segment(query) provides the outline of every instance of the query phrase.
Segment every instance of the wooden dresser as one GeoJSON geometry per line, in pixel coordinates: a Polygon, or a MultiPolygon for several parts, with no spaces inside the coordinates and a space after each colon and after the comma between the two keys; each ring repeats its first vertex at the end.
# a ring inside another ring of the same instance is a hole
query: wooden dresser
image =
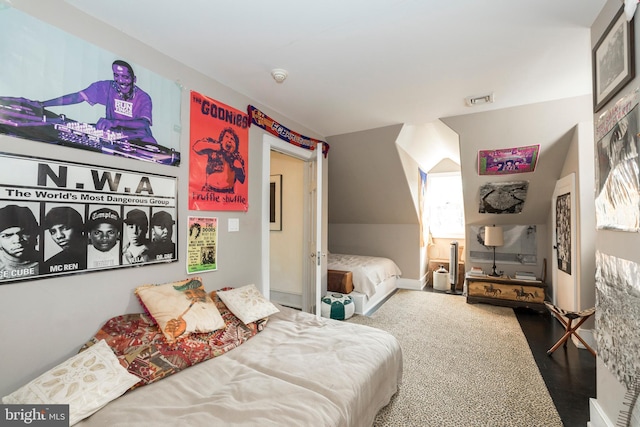
{"type": "Polygon", "coordinates": [[[465,277],[467,293],[466,299],[467,303],[484,303],[512,307],[524,307],[543,312],[547,312],[544,302],[547,289],[547,285],[541,281],[521,280],[517,280],[507,277],[475,276],[468,274],[465,277]]]}

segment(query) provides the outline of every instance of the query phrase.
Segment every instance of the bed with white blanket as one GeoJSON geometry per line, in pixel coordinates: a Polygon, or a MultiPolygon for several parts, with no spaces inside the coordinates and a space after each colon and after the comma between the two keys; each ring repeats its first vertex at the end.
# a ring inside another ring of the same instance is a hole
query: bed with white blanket
{"type": "Polygon", "coordinates": [[[77,425],[82,427],[163,426],[371,426],[378,411],[387,404],[397,390],[402,370],[402,357],[400,348],[394,337],[382,331],[353,324],[326,319],[280,306],[280,312],[271,316],[263,331],[240,346],[220,356],[198,364],[155,383],[130,391],[77,425]]]}
{"type": "Polygon", "coordinates": [[[78,353],[4,398],[4,404],[69,404],[69,424],[83,427],[268,426],[332,426],[336,427],[371,426],[378,411],[386,405],[397,391],[402,377],[402,351],[395,337],[384,331],[361,325],[323,318],[269,302],[251,285],[205,293],[200,278],[165,284],[144,286],[135,289],[146,312],[125,314],[111,318],[85,344],[78,353]],[[176,321],[164,323],[162,313],[167,307],[167,299],[173,299],[169,318],[176,321]],[[206,332],[194,330],[213,318],[217,323],[206,332]],[[198,319],[186,315],[198,310],[198,319]],[[157,298],[145,297],[140,289],[157,298]]]}
{"type": "Polygon", "coordinates": [[[355,313],[360,314],[367,314],[384,300],[397,289],[397,279],[402,275],[401,271],[395,262],[389,258],[359,255],[329,253],[328,258],[328,270],[347,271],[352,272],[352,279],[354,291],[349,294],[353,299],[355,303],[355,313]]]}

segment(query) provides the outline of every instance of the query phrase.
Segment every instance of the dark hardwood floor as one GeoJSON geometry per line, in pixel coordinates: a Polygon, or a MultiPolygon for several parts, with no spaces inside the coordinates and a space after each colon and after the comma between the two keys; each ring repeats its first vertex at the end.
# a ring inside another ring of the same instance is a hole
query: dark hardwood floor
{"type": "Polygon", "coordinates": [[[570,340],[565,347],[561,346],[550,356],[546,353],[564,334],[564,326],[548,313],[541,314],[531,310],[515,308],[514,311],[528,342],[535,360],[565,427],[585,427],[589,419],[589,398],[596,398],[596,359],[587,349],[578,349],[570,340]]]}

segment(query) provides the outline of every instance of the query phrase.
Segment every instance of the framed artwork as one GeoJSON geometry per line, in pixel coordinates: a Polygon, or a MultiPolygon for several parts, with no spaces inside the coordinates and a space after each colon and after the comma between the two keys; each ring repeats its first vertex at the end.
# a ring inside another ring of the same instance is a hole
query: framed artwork
{"type": "Polygon", "coordinates": [[[121,57],[11,7],[3,2],[0,12],[0,58],[20,58],[19,60],[5,61],[0,72],[0,134],[51,144],[63,147],[83,150],[170,166],[180,166],[181,116],[181,90],[174,80],[165,78],[125,57],[121,57]],[[120,94],[108,98],[103,95],[114,82],[113,77],[117,71],[119,75],[128,77],[133,81],[120,87],[120,94]],[[118,126],[99,130],[97,124],[106,118],[118,121],[118,126]],[[70,103],[74,99],[80,99],[79,103],[70,103]],[[46,74],[41,70],[46,63],[46,74]]]}
{"type": "Polygon", "coordinates": [[[571,193],[567,193],[557,197],[556,204],[556,236],[557,240],[556,244],[557,252],[557,261],[558,269],[570,275],[571,273],[571,193]]]}
{"type": "Polygon", "coordinates": [[[0,266],[0,285],[19,281],[131,267],[139,267],[177,261],[178,231],[174,225],[178,223],[177,177],[64,161],[0,153],[0,234],[5,235],[0,250],[0,258],[13,260],[0,266]]]}
{"type": "Polygon", "coordinates": [[[629,82],[635,77],[634,40],[634,19],[628,22],[624,13],[624,8],[620,8],[600,39],[596,44],[593,50],[593,81],[594,113],[598,111],[629,82]]]}
{"type": "Polygon", "coordinates": [[[478,175],[498,175],[534,172],[537,162],[540,144],[528,146],[493,150],[480,150],[478,154],[478,175]]]}
{"type": "Polygon", "coordinates": [[[640,159],[638,141],[638,131],[640,124],[640,96],[634,92],[623,97],[616,101],[614,105],[599,116],[596,122],[595,167],[596,188],[595,207],[596,228],[630,232],[640,232],[640,159]]]}
{"type": "Polygon", "coordinates": [[[282,175],[271,175],[270,178],[270,231],[282,231],[282,175]]]}
{"type": "Polygon", "coordinates": [[[480,194],[479,213],[500,214],[513,214],[520,213],[526,200],[528,188],[528,181],[516,181],[514,182],[500,182],[483,184],[480,188],[480,194]]]}

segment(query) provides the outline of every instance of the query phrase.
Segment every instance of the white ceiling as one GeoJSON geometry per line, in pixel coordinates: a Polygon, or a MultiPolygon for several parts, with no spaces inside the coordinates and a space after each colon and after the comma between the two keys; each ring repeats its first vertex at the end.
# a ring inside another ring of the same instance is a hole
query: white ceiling
{"type": "Polygon", "coordinates": [[[306,0],[223,1],[219,0],[65,0],[70,4],[167,55],[307,127],[325,137],[400,123],[411,124],[429,123],[439,118],[583,95],[591,93],[590,28],[606,0],[306,0]],[[482,95],[495,93],[495,104],[467,108],[464,97],[482,95]],[[276,83],[269,74],[273,68],[285,68],[290,75],[283,84],[276,83]]]}

